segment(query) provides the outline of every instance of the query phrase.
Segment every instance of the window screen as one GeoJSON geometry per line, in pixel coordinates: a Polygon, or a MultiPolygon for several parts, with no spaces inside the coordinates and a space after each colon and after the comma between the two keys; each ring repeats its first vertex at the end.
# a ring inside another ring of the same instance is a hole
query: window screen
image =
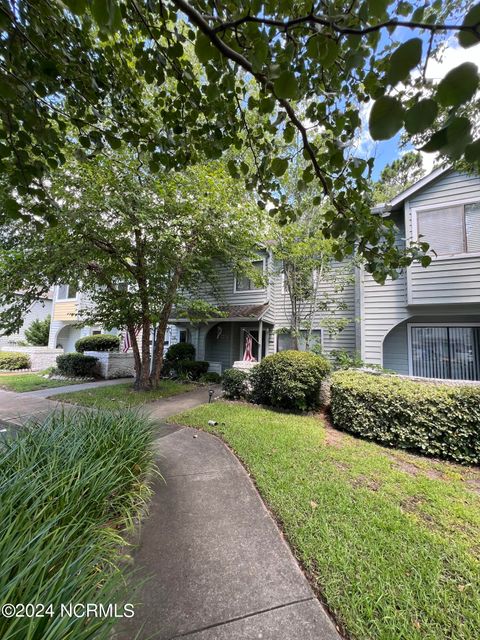
{"type": "Polygon", "coordinates": [[[434,378],[466,380],[480,380],[480,327],[453,327],[412,327],[412,355],[413,375],[434,378]]]}
{"type": "MultiPolygon", "coordinates": [[[[290,334],[280,333],[277,338],[277,351],[285,351],[293,348],[293,339],[290,334]]],[[[309,339],[308,350],[312,350],[316,346],[321,344],[321,330],[312,330],[309,339]]],[[[298,344],[299,350],[303,351],[307,350],[307,346],[306,342],[307,332],[301,329],[298,344]]]]}
{"type": "Polygon", "coordinates": [[[467,252],[480,252],[480,203],[465,205],[465,224],[467,240],[467,252]]]}
{"type": "MultiPolygon", "coordinates": [[[[248,276],[241,276],[236,278],[236,291],[243,291],[254,290],[260,288],[257,284],[252,281],[248,276]]],[[[263,275],[263,270],[264,264],[262,260],[252,262],[253,268],[261,275],[263,275]]]]}
{"type": "Polygon", "coordinates": [[[466,252],[465,234],[464,213],[463,206],[418,212],[418,235],[423,237],[419,240],[428,242],[431,248],[438,255],[458,254],[466,252]]]}

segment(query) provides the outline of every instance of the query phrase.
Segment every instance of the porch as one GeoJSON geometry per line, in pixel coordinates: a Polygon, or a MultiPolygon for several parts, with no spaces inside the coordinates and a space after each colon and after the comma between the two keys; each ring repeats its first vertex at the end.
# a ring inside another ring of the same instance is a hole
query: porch
{"type": "Polygon", "coordinates": [[[221,318],[213,318],[206,322],[198,324],[194,324],[176,319],[172,321],[177,327],[186,331],[186,341],[190,342],[196,347],[196,360],[204,360],[210,363],[210,371],[221,373],[226,369],[231,368],[234,362],[243,360],[247,337],[252,336],[252,354],[256,361],[260,361],[264,357],[273,352],[274,346],[273,322],[268,319],[268,304],[255,306],[249,305],[237,305],[220,308],[226,315],[221,318]]]}

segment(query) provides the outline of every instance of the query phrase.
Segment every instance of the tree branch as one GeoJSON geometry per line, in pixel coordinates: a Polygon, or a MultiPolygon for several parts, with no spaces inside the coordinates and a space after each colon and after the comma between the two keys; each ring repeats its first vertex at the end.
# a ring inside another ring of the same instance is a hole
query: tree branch
{"type": "Polygon", "coordinates": [[[255,72],[250,62],[240,53],[231,48],[220,39],[213,28],[208,23],[200,13],[185,0],[173,0],[174,4],[187,15],[190,20],[208,37],[213,45],[227,58],[236,63],[253,76],[266,89],[275,97],[277,101],[285,110],[291,122],[300,133],[305,150],[311,161],[316,175],[322,184],[324,195],[330,195],[330,189],[326,179],[316,157],[315,151],[308,138],[307,131],[297,116],[292,106],[289,101],[276,95],[273,84],[265,75],[258,72],[255,72]]]}

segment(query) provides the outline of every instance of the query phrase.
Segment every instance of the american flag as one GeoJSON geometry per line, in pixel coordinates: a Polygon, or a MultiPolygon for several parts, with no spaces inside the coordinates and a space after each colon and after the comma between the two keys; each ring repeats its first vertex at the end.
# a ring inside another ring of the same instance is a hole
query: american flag
{"type": "Polygon", "coordinates": [[[253,345],[253,339],[251,335],[252,334],[247,334],[245,342],[245,350],[243,356],[243,361],[251,362],[256,360],[253,355],[252,351],[253,345]]]}
{"type": "MultiPolygon", "coordinates": [[[[129,331],[126,329],[123,335],[123,340],[122,349],[123,353],[127,353],[131,347],[132,346],[129,331]]],[[[141,328],[142,327],[139,327],[135,329],[135,334],[137,337],[140,332],[141,328]]]]}

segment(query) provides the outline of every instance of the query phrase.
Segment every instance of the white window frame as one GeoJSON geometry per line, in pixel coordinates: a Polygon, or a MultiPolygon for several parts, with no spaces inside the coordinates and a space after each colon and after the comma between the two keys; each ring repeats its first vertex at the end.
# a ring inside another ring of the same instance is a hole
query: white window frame
{"type": "MultiPolygon", "coordinates": [[[[244,289],[238,290],[237,287],[237,274],[234,277],[234,290],[233,290],[235,294],[248,294],[252,292],[266,292],[266,287],[248,289],[244,289]]],[[[266,272],[266,257],[259,256],[258,259],[251,260],[252,264],[261,261],[263,263],[262,272],[262,276],[265,276],[266,272]]]]}
{"type": "MultiPolygon", "coordinates": [[[[434,205],[425,205],[414,207],[410,206],[411,218],[411,224],[412,228],[411,232],[413,241],[417,242],[423,240],[419,238],[418,227],[418,213],[425,211],[431,211],[440,210],[457,206],[464,206],[480,202],[480,194],[475,197],[454,200],[434,205]]],[[[447,260],[452,260],[464,258],[475,258],[480,257],[480,252],[464,252],[460,253],[436,255],[431,253],[432,261],[447,260]]]]}
{"type": "MultiPolygon", "coordinates": [[[[412,328],[417,327],[433,327],[431,328],[440,327],[438,328],[447,327],[451,328],[462,327],[480,327],[480,322],[414,322],[410,323],[407,323],[407,339],[408,361],[409,376],[413,376],[413,362],[412,339],[412,328]]],[[[427,378],[434,380],[441,378],[427,378]]]]}
{"type": "Polygon", "coordinates": [[[68,289],[68,295],[70,292],[70,286],[72,286],[67,284],[63,284],[61,285],[57,285],[56,297],[56,301],[59,302],[77,301],[78,292],[78,288],[77,288],[75,296],[73,297],[60,298],[59,295],[60,287],[65,285],[68,289]]]}

